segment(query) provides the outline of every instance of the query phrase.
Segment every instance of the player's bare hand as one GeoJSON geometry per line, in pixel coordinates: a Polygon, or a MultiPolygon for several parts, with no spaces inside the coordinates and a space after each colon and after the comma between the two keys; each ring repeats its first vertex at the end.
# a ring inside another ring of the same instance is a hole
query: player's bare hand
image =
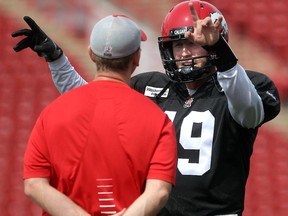
{"type": "Polygon", "coordinates": [[[198,15],[194,7],[192,2],[189,2],[189,6],[190,8],[191,14],[194,24],[194,32],[189,31],[185,32],[185,37],[194,43],[199,45],[202,46],[211,46],[215,44],[219,39],[220,35],[219,30],[221,27],[221,23],[223,19],[222,15],[217,19],[215,23],[213,23],[211,18],[207,16],[204,20],[199,19],[198,15]]]}

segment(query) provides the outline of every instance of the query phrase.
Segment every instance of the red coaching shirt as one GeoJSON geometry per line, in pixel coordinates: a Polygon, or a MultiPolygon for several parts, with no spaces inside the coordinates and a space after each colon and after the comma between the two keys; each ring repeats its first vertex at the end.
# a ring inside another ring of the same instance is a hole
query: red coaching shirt
{"type": "Polygon", "coordinates": [[[61,96],[48,106],[40,115],[32,131],[25,154],[24,165],[24,179],[42,177],[50,179],[51,185],[68,196],[92,215],[112,214],[128,206],[143,192],[146,179],[160,179],[174,184],[175,180],[176,158],[176,138],[173,124],[163,112],[150,100],[123,83],[111,81],[94,81],[89,84],[71,91],[61,96]]]}

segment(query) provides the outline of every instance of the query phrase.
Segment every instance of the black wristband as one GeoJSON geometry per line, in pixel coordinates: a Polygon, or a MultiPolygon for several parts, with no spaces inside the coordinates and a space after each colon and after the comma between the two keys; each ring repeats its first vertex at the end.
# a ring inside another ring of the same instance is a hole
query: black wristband
{"type": "Polygon", "coordinates": [[[212,63],[216,66],[218,71],[221,72],[227,71],[236,65],[238,60],[232,50],[229,45],[224,38],[220,35],[220,37],[217,43],[212,46],[203,46],[204,49],[210,53],[216,54],[215,55],[212,60],[212,63]]]}

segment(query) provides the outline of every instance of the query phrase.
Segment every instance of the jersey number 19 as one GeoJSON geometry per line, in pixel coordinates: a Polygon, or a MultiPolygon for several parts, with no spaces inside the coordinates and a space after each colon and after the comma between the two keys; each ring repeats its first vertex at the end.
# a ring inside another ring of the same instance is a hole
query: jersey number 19
{"type": "MultiPolygon", "coordinates": [[[[214,116],[208,111],[203,112],[191,111],[183,120],[181,125],[179,141],[180,145],[186,150],[199,150],[199,158],[198,163],[193,163],[189,162],[189,158],[178,158],[178,166],[177,164],[178,169],[182,175],[193,175],[200,176],[207,172],[210,169],[211,165],[212,149],[215,120],[214,116]],[[200,123],[201,123],[201,135],[193,138],[192,134],[193,126],[200,123]]],[[[165,111],[172,122],[176,115],[176,111],[165,111]]]]}

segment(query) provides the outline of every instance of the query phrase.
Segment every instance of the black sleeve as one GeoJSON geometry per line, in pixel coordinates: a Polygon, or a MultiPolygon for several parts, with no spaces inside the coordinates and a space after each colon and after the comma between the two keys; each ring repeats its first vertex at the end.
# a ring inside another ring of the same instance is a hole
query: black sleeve
{"type": "Polygon", "coordinates": [[[279,93],[274,83],[267,75],[257,72],[247,70],[249,71],[246,71],[250,79],[254,85],[258,93],[261,98],[263,103],[265,116],[262,124],[273,119],[274,118],[279,114],[280,110],[280,100],[279,93]]]}

